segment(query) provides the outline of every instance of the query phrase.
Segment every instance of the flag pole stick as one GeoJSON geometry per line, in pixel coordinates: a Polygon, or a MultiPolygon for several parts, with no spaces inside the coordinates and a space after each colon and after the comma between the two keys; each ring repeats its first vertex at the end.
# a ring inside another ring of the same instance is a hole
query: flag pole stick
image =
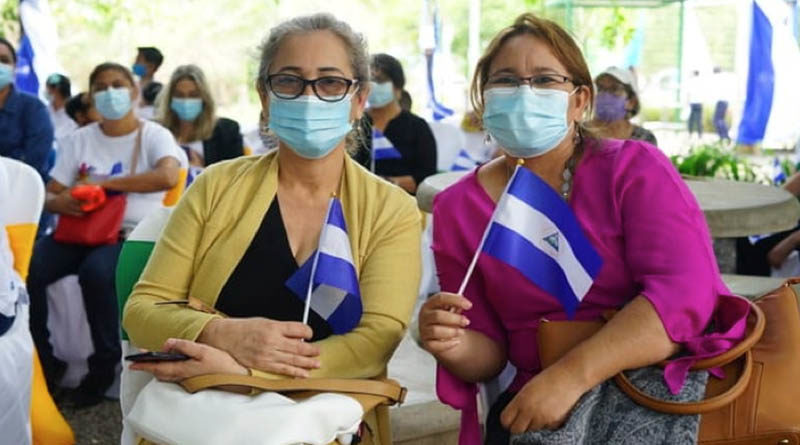
{"type": "MultiPolygon", "coordinates": [[[[495,214],[500,206],[500,201],[499,200],[492,215],[492,216],[487,224],[479,244],[468,267],[468,268],[457,293],[459,295],[463,295],[468,282],[472,275],[481,251],[487,237],[494,218],[495,214]]],[[[501,199],[507,192],[518,170],[524,163],[524,159],[519,159],[513,175],[509,179],[501,195],[501,199]]]]}
{"type": "Polygon", "coordinates": [[[309,281],[303,315],[302,324],[308,324],[308,320],[310,309],[310,304],[313,288],[314,278],[316,271],[320,254],[320,243],[325,230],[335,195],[335,192],[330,199],[323,223],[318,242],[318,247],[315,253],[310,274],[309,281]]]}

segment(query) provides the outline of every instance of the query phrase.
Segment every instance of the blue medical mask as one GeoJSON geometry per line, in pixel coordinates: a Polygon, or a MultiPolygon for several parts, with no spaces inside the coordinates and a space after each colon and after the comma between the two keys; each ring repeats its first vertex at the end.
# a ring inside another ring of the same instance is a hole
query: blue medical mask
{"type": "Polygon", "coordinates": [[[329,154],[344,138],[353,129],[350,119],[352,93],[348,95],[338,102],[325,102],[313,95],[304,95],[294,99],[281,99],[270,92],[269,119],[269,127],[276,135],[282,141],[301,157],[312,159],[320,159],[329,154]]]}
{"type": "Polygon", "coordinates": [[[130,92],[128,88],[109,88],[106,90],[94,93],[93,97],[96,109],[104,119],[111,120],[118,120],[125,116],[131,109],[131,103],[130,92]]]}
{"type": "Polygon", "coordinates": [[[14,77],[14,67],[8,64],[0,63],[0,89],[4,88],[12,82],[14,77]]]}
{"type": "Polygon", "coordinates": [[[532,88],[526,85],[518,87],[489,89],[484,94],[486,106],[483,115],[484,127],[500,146],[512,156],[519,158],[529,158],[542,155],[554,149],[566,136],[569,130],[567,115],[570,94],[562,90],[532,88]]]}
{"type": "Polygon", "coordinates": [[[380,108],[392,102],[395,98],[393,86],[393,83],[389,81],[379,83],[372,81],[370,83],[370,92],[368,97],[369,105],[372,107],[380,108]]]}
{"type": "Polygon", "coordinates": [[[199,98],[172,98],[170,104],[171,110],[175,112],[180,120],[185,121],[194,121],[200,114],[203,110],[203,101],[199,98]]]}
{"type": "Polygon", "coordinates": [[[139,63],[135,63],[132,67],[132,71],[136,76],[140,77],[144,77],[146,73],[146,68],[144,64],[139,63]]]}

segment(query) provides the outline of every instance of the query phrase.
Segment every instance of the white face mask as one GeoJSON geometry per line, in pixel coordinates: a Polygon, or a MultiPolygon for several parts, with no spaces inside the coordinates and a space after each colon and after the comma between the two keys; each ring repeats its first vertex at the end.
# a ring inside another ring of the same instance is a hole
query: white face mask
{"type": "Polygon", "coordinates": [[[510,156],[521,158],[529,158],[543,155],[558,146],[568,133],[571,126],[567,121],[567,114],[569,107],[569,97],[573,94],[562,90],[532,88],[526,85],[515,87],[491,88],[484,93],[486,105],[483,115],[484,125],[488,132],[510,156]]]}

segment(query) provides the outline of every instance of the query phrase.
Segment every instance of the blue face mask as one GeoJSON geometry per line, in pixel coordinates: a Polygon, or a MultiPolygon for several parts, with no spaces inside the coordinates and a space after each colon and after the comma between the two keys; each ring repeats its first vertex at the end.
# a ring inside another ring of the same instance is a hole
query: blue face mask
{"type": "Polygon", "coordinates": [[[199,98],[172,98],[170,104],[171,110],[175,112],[180,120],[185,121],[194,121],[200,114],[203,110],[203,101],[199,98]]]}
{"type": "Polygon", "coordinates": [[[395,99],[393,83],[389,81],[378,83],[371,81],[370,84],[370,91],[368,99],[370,107],[374,107],[379,108],[389,104],[395,99]]]}
{"type": "Polygon", "coordinates": [[[353,126],[350,121],[351,101],[352,94],[337,102],[325,102],[313,95],[304,95],[294,99],[280,99],[270,92],[269,119],[269,127],[277,136],[281,140],[300,156],[309,159],[320,159],[329,154],[344,138],[351,131],[353,126]]]}
{"type": "Polygon", "coordinates": [[[8,64],[0,63],[0,89],[4,88],[12,82],[14,75],[14,67],[8,64]]]}
{"type": "Polygon", "coordinates": [[[129,88],[108,88],[107,90],[94,93],[93,97],[96,109],[104,119],[111,120],[118,120],[125,116],[131,109],[131,101],[129,88]]]}
{"type": "Polygon", "coordinates": [[[570,93],[560,90],[531,88],[525,84],[519,87],[489,89],[484,93],[486,105],[483,115],[484,126],[501,147],[513,157],[522,158],[529,158],[543,155],[556,147],[566,136],[569,130],[567,119],[570,93]]]}
{"type": "Polygon", "coordinates": [[[136,76],[140,77],[144,77],[146,73],[146,68],[144,64],[139,63],[135,63],[132,67],[132,71],[136,76]]]}

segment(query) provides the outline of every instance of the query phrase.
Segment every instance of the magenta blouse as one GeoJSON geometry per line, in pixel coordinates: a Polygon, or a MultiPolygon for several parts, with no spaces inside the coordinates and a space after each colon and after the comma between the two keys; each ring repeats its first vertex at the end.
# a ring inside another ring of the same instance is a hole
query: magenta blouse
{"type": "MultiPolygon", "coordinates": [[[[719,274],[705,218],[694,196],[671,163],[656,147],[639,141],[604,140],[589,145],[575,172],[569,204],[589,239],[603,259],[603,265],[591,288],[577,309],[575,320],[599,319],[605,310],[618,309],[638,295],[644,295],[655,308],[670,338],[689,352],[689,356],[673,361],[665,370],[666,383],[673,392],[678,392],[692,363],[701,358],[716,355],[728,349],[743,337],[749,305],[743,299],[731,296],[719,274]],[[715,329],[713,333],[705,331],[713,317],[715,329]]],[[[509,390],[516,391],[540,371],[536,335],[540,319],[563,320],[566,315],[559,302],[529,281],[520,273],[492,257],[482,255],[464,293],[474,306],[464,314],[472,321],[469,327],[507,345],[508,359],[518,370],[509,390]]],[[[496,204],[477,181],[476,170],[437,195],[434,201],[433,247],[441,290],[456,293],[496,204]]],[[[437,372],[437,394],[442,401],[462,411],[461,444],[480,444],[480,434],[476,405],[477,385],[461,381],[439,365],[437,372]]]]}

